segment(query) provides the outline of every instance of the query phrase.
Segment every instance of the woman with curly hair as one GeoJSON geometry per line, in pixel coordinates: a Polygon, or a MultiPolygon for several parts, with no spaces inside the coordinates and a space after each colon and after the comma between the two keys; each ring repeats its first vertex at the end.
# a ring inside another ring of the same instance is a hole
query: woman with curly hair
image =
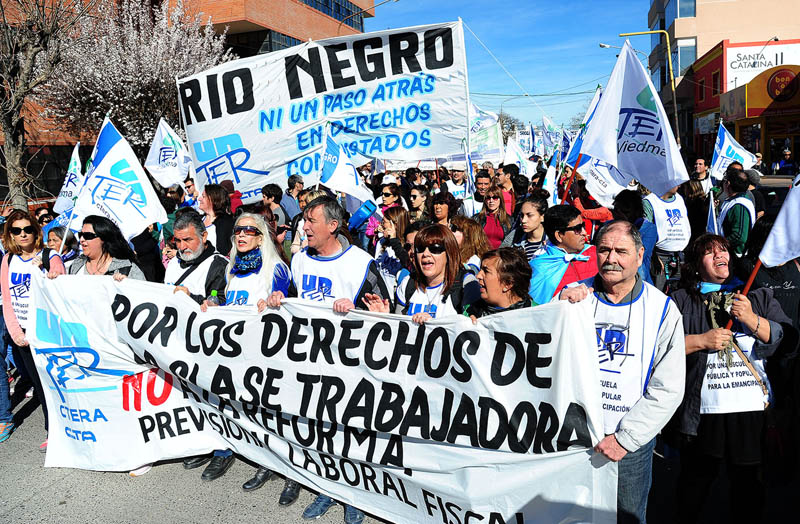
{"type": "Polygon", "coordinates": [[[449,227],[451,219],[458,214],[461,205],[461,201],[457,199],[449,192],[441,190],[430,199],[431,210],[430,215],[434,223],[440,224],[446,227],[449,227]]]}
{"type": "Polygon", "coordinates": [[[484,204],[482,210],[475,218],[487,234],[488,241],[491,249],[497,249],[502,243],[507,234],[511,229],[511,221],[503,203],[503,199],[502,188],[494,183],[487,191],[484,197],[484,204]]]}

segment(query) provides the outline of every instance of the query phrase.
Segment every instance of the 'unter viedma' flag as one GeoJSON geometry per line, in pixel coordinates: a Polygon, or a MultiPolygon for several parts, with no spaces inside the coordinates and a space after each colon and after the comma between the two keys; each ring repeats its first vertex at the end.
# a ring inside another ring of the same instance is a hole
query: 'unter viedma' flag
{"type": "Polygon", "coordinates": [[[157,129],[147,157],[143,166],[162,187],[167,188],[173,185],[182,183],[192,168],[192,162],[191,157],[182,140],[162,117],[159,121],[157,129]]]}
{"type": "Polygon", "coordinates": [[[759,257],[763,264],[768,267],[774,267],[800,257],[800,175],[794,180],[791,188],[781,208],[770,233],[763,247],[759,257]]]}
{"type": "Polygon", "coordinates": [[[73,215],[70,228],[74,230],[80,229],[84,217],[91,215],[99,215],[107,217],[117,225],[128,240],[144,231],[152,223],[163,223],[167,221],[167,215],[133,150],[106,116],[101,129],[91,159],[91,165],[73,211],[73,215]]]}
{"type": "Polygon", "coordinates": [[[53,208],[56,213],[61,214],[73,208],[79,191],[83,184],[84,177],[81,171],[81,164],[79,155],[80,141],[74,147],[68,169],[65,179],[53,208]]]}
{"type": "Polygon", "coordinates": [[[593,158],[616,167],[626,180],[636,179],[654,193],[660,196],[689,179],[688,175],[666,113],[647,72],[637,58],[630,44],[626,41],[613,70],[609,81],[598,104],[591,124],[584,135],[582,151],[593,158]]]}

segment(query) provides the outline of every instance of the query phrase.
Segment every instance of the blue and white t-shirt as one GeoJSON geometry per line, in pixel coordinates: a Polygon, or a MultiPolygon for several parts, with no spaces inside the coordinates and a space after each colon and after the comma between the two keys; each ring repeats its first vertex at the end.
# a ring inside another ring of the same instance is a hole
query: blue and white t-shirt
{"type": "Polygon", "coordinates": [[[396,295],[397,303],[403,308],[407,308],[406,314],[410,316],[419,313],[428,313],[434,318],[441,318],[460,314],[456,310],[449,296],[442,296],[443,284],[415,290],[406,304],[405,300],[407,287],[412,280],[409,276],[401,281],[397,289],[396,295]]]}
{"type": "Polygon", "coordinates": [[[262,274],[263,266],[259,272],[253,272],[243,276],[237,275],[229,275],[229,280],[226,289],[226,305],[256,305],[261,298],[265,300],[273,291],[281,291],[287,297],[291,276],[288,266],[282,262],[278,262],[274,268],[271,284],[262,274]]]}

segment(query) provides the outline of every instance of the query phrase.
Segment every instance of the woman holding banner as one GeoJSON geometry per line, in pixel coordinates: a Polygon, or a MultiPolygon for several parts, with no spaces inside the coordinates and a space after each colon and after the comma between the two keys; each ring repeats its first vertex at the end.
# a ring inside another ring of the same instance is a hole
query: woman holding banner
{"type": "Polygon", "coordinates": [[[532,270],[523,252],[517,248],[506,247],[486,252],[481,259],[481,268],[477,275],[477,280],[480,286],[480,299],[467,307],[465,313],[476,324],[478,318],[493,314],[525,308],[532,306],[532,301],[528,294],[532,270]]]}
{"type": "MultiPolygon", "coordinates": [[[[425,227],[414,238],[414,276],[405,278],[397,288],[395,313],[410,315],[414,322],[421,324],[431,319],[461,314],[468,303],[467,297],[477,297],[479,293],[477,279],[462,266],[459,248],[453,233],[446,227],[438,223],[425,227]]],[[[390,312],[389,299],[382,300],[377,295],[367,294],[363,300],[370,311],[390,312]]]]}
{"type": "MultiPolygon", "coordinates": [[[[0,267],[0,286],[2,290],[3,314],[14,355],[19,357],[17,364],[33,385],[34,392],[42,407],[46,433],[48,429],[48,414],[46,398],[33,358],[32,350],[27,341],[25,331],[22,327],[32,313],[29,309],[33,274],[47,272],[49,276],[64,274],[64,265],[56,251],[44,249],[41,226],[26,211],[14,210],[8,217],[5,223],[3,235],[3,246],[7,250],[0,267]]],[[[0,415],[9,420],[0,420],[0,434],[8,435],[13,427],[10,417],[10,407],[5,410],[0,410],[0,415]],[[3,411],[7,411],[9,416],[4,416],[3,411]]],[[[4,400],[8,400],[8,383],[4,375],[0,380],[5,391],[4,400]]],[[[44,453],[47,449],[47,438],[38,448],[44,453]]],[[[2,358],[5,358],[6,342],[2,341],[2,358]]],[[[1,399],[4,392],[0,392],[1,399]]]]}
{"type": "Polygon", "coordinates": [[[78,234],[83,254],[76,259],[69,269],[69,274],[104,275],[113,276],[117,281],[127,277],[139,280],[146,280],[144,274],[138,265],[135,254],[117,226],[110,220],[104,217],[96,215],[90,215],[84,219],[82,229],[78,234]]]}
{"type": "MultiPolygon", "coordinates": [[[[229,262],[226,273],[227,283],[225,301],[226,306],[257,306],[259,313],[266,308],[266,298],[274,291],[281,291],[287,296],[291,278],[289,267],[283,260],[274,240],[274,230],[268,227],[267,223],[262,216],[251,213],[242,213],[237,219],[233,227],[234,237],[233,246],[229,254],[229,262]]],[[[259,466],[253,478],[244,483],[242,487],[243,491],[253,491],[263,486],[272,476],[272,472],[267,468],[259,466]]],[[[217,450],[214,457],[230,457],[233,453],[229,450],[217,450]]],[[[207,311],[208,307],[217,305],[206,300],[201,306],[201,311],[207,311]]],[[[287,480],[287,487],[293,487],[293,481],[287,480]]],[[[285,499],[282,493],[281,504],[286,506],[285,499]]],[[[232,464],[232,458],[224,463],[232,464]]],[[[299,493],[299,484],[294,490],[299,493]]]]}
{"type": "Polygon", "coordinates": [[[773,295],[772,289],[754,289],[746,295],[741,294],[742,282],[734,277],[729,266],[732,258],[729,240],[717,235],[704,234],[694,242],[686,254],[687,261],[681,275],[681,288],[671,295],[683,315],[686,349],[686,382],[684,398],[668,427],[669,433],[681,450],[681,472],[678,484],[679,522],[697,522],[712,486],[724,461],[729,479],[732,506],[731,511],[738,521],[759,523],[765,500],[765,491],[761,480],[762,438],[765,427],[764,411],[771,400],[772,391],[765,369],[766,359],[776,353],[787,329],[794,329],[773,295]]]}

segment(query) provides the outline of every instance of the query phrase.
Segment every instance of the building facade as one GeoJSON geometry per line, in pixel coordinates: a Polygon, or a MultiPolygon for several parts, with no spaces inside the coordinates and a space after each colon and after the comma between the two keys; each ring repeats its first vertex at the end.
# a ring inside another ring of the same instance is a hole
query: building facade
{"type": "MultiPolygon", "coordinates": [[[[800,2],[781,0],[651,0],[648,15],[649,30],[665,30],[669,36],[671,60],[675,77],[679,133],[687,155],[694,154],[694,148],[706,139],[699,140],[694,137],[696,119],[706,117],[700,124],[705,131],[710,121],[709,111],[718,101],[719,95],[734,87],[737,82],[750,81],[743,79],[750,73],[743,70],[727,73],[720,64],[717,75],[718,89],[714,89],[714,67],[720,58],[713,51],[726,39],[735,39],[743,47],[763,46],[777,37],[779,42],[800,36],[800,2]],[[704,84],[703,100],[698,101],[704,109],[697,111],[695,106],[698,83],[704,84]],[[704,76],[698,79],[693,66],[696,61],[705,69],[704,76]]],[[[669,114],[675,111],[672,100],[666,42],[663,34],[651,35],[649,62],[652,79],[669,114]]],[[[718,51],[727,58],[727,46],[718,51]]]]}

